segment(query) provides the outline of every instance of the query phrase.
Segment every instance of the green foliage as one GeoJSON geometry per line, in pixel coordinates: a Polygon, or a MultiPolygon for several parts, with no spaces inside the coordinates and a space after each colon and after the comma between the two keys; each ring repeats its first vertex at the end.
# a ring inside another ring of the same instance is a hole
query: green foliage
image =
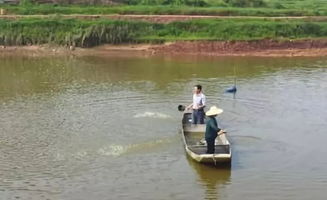
{"type": "MultiPolygon", "coordinates": [[[[289,10],[293,10],[312,13],[319,13],[320,16],[322,12],[326,15],[327,5],[327,0],[111,0],[110,2],[115,2],[122,9],[129,7],[126,5],[133,5],[136,10],[140,10],[139,6],[149,6],[155,10],[162,6],[171,7],[181,7],[176,14],[180,13],[186,7],[195,7],[197,13],[202,13],[201,8],[205,7],[208,8],[214,8],[212,9],[227,7],[241,7],[245,9],[250,8],[262,7],[269,8],[275,12],[275,9],[289,10]]],[[[88,8],[85,5],[102,8],[99,10],[106,10],[106,6],[98,5],[104,2],[108,2],[110,1],[100,1],[98,0],[82,1],[86,4],[81,4],[77,6],[73,6],[69,2],[73,1],[60,0],[56,0],[54,6],[61,5],[57,7],[73,7],[88,8]]],[[[20,5],[26,7],[26,6],[30,7],[35,6],[35,2],[43,2],[36,0],[20,0],[20,5]]],[[[0,0],[0,7],[4,6],[0,0]]],[[[69,10],[74,12],[74,9],[69,10]]],[[[112,4],[108,7],[111,8],[112,4]]],[[[88,9],[84,9],[84,13],[85,11],[88,9]]],[[[143,14],[148,14],[144,12],[143,14]]],[[[44,5],[40,5],[41,7],[44,5]]]]}
{"type": "Polygon", "coordinates": [[[262,0],[224,0],[225,2],[231,6],[238,7],[262,7],[266,6],[266,3],[262,0]]]}
{"type": "Polygon", "coordinates": [[[256,19],[241,19],[241,18],[218,20],[197,20],[182,22],[175,22],[167,24],[161,24],[141,22],[101,20],[86,20],[66,19],[58,18],[44,19],[30,18],[32,19],[8,20],[0,19],[0,45],[21,45],[44,44],[73,45],[83,47],[89,47],[107,43],[114,44],[148,42],[160,42],[182,40],[240,40],[275,39],[319,38],[323,37],[327,37],[327,22],[318,22],[310,21],[304,22],[300,20],[278,20],[256,19]]]}
{"type": "Polygon", "coordinates": [[[42,14],[46,15],[51,14],[156,14],[160,15],[160,14],[195,15],[207,15],[230,16],[319,16],[327,16],[327,6],[323,6],[313,9],[297,9],[289,8],[285,9],[267,8],[269,7],[261,8],[248,8],[226,7],[203,7],[181,6],[148,6],[150,5],[118,6],[69,6],[43,5],[23,6],[0,6],[6,9],[7,13],[13,14],[28,15],[42,14]]]}
{"type": "Polygon", "coordinates": [[[209,5],[206,1],[202,0],[126,0],[123,2],[129,5],[163,5],[180,6],[184,5],[193,6],[197,6],[201,7],[205,6],[209,6],[209,5]]]}
{"type": "Polygon", "coordinates": [[[115,44],[127,42],[132,42],[137,36],[136,32],[140,32],[139,29],[141,29],[143,24],[138,23],[115,21],[97,21],[99,22],[72,20],[74,19],[49,19],[45,20],[39,19],[23,19],[25,20],[14,21],[0,20],[0,44],[7,45],[27,45],[36,44],[53,43],[61,45],[74,45],[84,47],[88,47],[98,45],[104,43],[110,43],[115,44]]]}
{"type": "Polygon", "coordinates": [[[19,4],[20,6],[29,7],[35,4],[34,3],[32,0],[20,0],[19,4]]]}

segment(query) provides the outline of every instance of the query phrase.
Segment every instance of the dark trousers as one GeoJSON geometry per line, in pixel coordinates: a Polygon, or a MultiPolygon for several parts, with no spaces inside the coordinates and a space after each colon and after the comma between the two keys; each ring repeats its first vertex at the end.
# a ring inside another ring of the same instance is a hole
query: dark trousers
{"type": "Polygon", "coordinates": [[[207,152],[205,153],[210,154],[214,154],[215,152],[215,138],[206,138],[207,146],[207,152]]]}
{"type": "Polygon", "coordinates": [[[199,124],[197,123],[201,124],[204,124],[204,114],[205,114],[203,109],[193,109],[193,124],[199,124]]]}

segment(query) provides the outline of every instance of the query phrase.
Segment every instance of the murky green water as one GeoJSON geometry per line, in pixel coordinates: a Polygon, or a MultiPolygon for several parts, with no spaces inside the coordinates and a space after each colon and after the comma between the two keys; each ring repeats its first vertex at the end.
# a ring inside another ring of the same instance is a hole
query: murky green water
{"type": "Polygon", "coordinates": [[[327,58],[267,58],[159,57],[85,57],[81,58],[67,57],[46,58],[6,57],[1,56],[0,61],[0,196],[4,199],[142,199],[267,199],[325,199],[325,190],[327,186],[327,58]],[[198,83],[202,84],[209,104],[221,107],[226,111],[218,119],[221,126],[229,131],[229,137],[232,143],[233,157],[231,169],[216,169],[197,164],[186,157],[179,134],[181,113],[177,113],[177,104],[190,104],[192,86],[198,83]],[[224,94],[223,90],[233,85],[234,77],[234,67],[236,68],[238,91],[237,95],[224,94]]]}

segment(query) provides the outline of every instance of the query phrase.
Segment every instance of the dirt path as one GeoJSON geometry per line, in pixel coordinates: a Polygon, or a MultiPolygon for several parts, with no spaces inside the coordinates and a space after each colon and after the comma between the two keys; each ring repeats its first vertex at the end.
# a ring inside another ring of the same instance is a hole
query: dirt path
{"type": "MultiPolygon", "coordinates": [[[[75,14],[71,15],[58,15],[64,18],[87,19],[93,20],[96,19],[103,19],[126,20],[135,20],[152,22],[161,23],[168,23],[176,21],[184,21],[196,19],[236,19],[240,18],[253,19],[277,19],[275,20],[282,19],[301,19],[311,21],[327,21],[327,16],[303,16],[295,17],[291,16],[279,17],[268,17],[246,16],[212,16],[190,15],[120,15],[116,14],[110,15],[86,15],[75,14]]],[[[59,16],[57,15],[0,15],[0,19],[9,19],[13,20],[21,18],[49,18],[59,16]]]]}

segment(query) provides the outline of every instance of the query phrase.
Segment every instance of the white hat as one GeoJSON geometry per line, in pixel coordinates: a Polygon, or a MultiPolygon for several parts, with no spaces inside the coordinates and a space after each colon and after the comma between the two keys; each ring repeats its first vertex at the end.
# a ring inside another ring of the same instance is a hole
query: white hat
{"type": "Polygon", "coordinates": [[[206,116],[211,116],[220,114],[224,111],[222,109],[215,107],[217,106],[214,106],[210,107],[210,109],[206,112],[206,116]]]}

